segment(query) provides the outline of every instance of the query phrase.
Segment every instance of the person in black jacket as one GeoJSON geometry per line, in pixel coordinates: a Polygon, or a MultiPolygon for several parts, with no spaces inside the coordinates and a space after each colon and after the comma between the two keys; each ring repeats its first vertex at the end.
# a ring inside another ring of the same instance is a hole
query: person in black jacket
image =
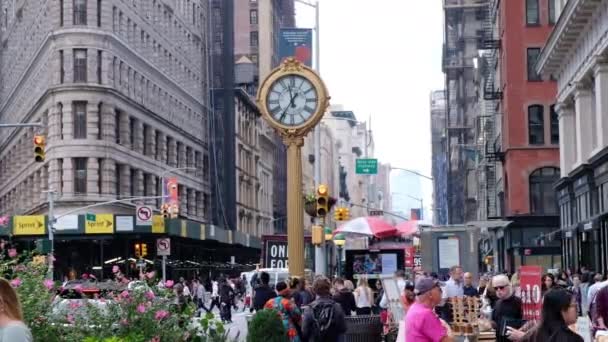
{"type": "Polygon", "coordinates": [[[544,296],[540,324],[524,337],[523,341],[530,342],[546,342],[550,341],[569,342],[584,342],[583,338],[567,327],[577,322],[577,305],[575,296],[569,291],[562,289],[555,289],[547,292],[544,296]]]}
{"type": "Polygon", "coordinates": [[[334,281],[335,294],[334,294],[333,298],[336,302],[340,304],[346,316],[350,316],[352,311],[356,311],[356,304],[355,300],[354,295],[350,290],[345,287],[343,278],[336,278],[334,281]]]}
{"type": "Polygon", "coordinates": [[[510,282],[508,277],[504,275],[497,275],[492,279],[492,284],[496,290],[497,295],[499,299],[492,313],[493,326],[496,331],[496,342],[505,342],[509,341],[507,334],[509,326],[518,329],[524,324],[523,319],[522,303],[521,299],[515,296],[510,282]]]}
{"type": "Polygon", "coordinates": [[[232,308],[234,301],[235,293],[232,287],[224,277],[221,282],[219,294],[220,296],[220,314],[222,321],[232,323],[231,317],[232,315],[232,308]]]}
{"type": "Polygon", "coordinates": [[[254,292],[255,290],[253,301],[253,306],[254,310],[259,311],[263,309],[267,301],[271,299],[276,297],[277,295],[275,291],[269,287],[269,282],[270,278],[269,274],[265,272],[261,272],[259,277],[261,281],[261,285],[255,288],[254,292]]]}
{"type": "Polygon", "coordinates": [[[345,316],[341,306],[332,299],[330,293],[331,283],[326,277],[320,277],[315,280],[313,284],[314,291],[316,294],[316,298],[304,311],[302,327],[302,342],[331,342],[340,341],[347,328],[345,316]]]}

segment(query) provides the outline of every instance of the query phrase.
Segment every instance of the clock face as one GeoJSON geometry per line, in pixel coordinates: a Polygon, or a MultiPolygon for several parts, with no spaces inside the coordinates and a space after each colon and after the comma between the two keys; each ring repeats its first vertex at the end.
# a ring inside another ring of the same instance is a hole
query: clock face
{"type": "Polygon", "coordinates": [[[276,80],[270,87],[267,99],[267,107],[270,114],[275,121],[287,126],[299,126],[308,121],[317,110],[318,104],[318,95],[314,86],[304,77],[297,75],[287,75],[276,80]]]}

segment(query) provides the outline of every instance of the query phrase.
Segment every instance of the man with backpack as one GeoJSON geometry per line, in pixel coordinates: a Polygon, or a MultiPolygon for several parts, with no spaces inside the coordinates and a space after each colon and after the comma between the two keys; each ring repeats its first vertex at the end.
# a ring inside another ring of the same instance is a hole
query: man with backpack
{"type": "Polygon", "coordinates": [[[303,342],[336,342],[341,341],[346,330],[346,322],[344,313],[341,306],[332,299],[330,293],[331,283],[326,277],[320,277],[315,280],[313,284],[314,291],[316,294],[316,300],[311,303],[304,311],[302,328],[303,342]]]}

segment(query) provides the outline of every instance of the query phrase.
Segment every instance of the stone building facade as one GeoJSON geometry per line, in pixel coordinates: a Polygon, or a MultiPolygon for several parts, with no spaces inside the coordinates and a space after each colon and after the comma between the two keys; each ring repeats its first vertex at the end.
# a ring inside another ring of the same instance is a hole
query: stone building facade
{"type": "Polygon", "coordinates": [[[242,89],[236,89],[235,93],[236,125],[235,129],[236,135],[236,161],[237,207],[237,229],[244,233],[256,236],[273,233],[272,218],[273,188],[273,159],[274,149],[273,132],[270,126],[260,117],[260,112],[251,97],[242,89]]]}
{"type": "MultiPolygon", "coordinates": [[[[147,0],[120,1],[116,0],[32,0],[28,1],[0,1],[1,16],[0,51],[0,123],[42,122],[44,127],[35,129],[4,129],[0,131],[0,215],[46,212],[45,189],[56,190],[58,211],[127,196],[161,196],[161,176],[179,176],[180,216],[204,222],[209,216],[210,187],[208,140],[208,93],[206,28],[207,24],[206,2],[186,0],[169,1],[147,0]],[[47,135],[46,162],[34,163],[32,136],[37,133],[47,135]],[[188,168],[197,170],[168,172],[173,168],[188,168]]],[[[98,208],[102,212],[132,213],[132,203],[98,208]]]]}

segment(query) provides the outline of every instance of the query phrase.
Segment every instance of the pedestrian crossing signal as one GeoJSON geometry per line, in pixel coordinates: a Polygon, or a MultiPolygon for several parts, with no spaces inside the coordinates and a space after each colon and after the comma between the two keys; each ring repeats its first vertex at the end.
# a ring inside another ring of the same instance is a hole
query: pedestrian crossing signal
{"type": "Polygon", "coordinates": [[[166,219],[170,218],[169,208],[169,204],[165,203],[161,205],[160,211],[162,216],[166,219]]]}
{"type": "Polygon", "coordinates": [[[35,135],[34,138],[34,150],[35,162],[44,162],[45,160],[45,149],[46,141],[45,136],[39,135],[35,135]]]}

